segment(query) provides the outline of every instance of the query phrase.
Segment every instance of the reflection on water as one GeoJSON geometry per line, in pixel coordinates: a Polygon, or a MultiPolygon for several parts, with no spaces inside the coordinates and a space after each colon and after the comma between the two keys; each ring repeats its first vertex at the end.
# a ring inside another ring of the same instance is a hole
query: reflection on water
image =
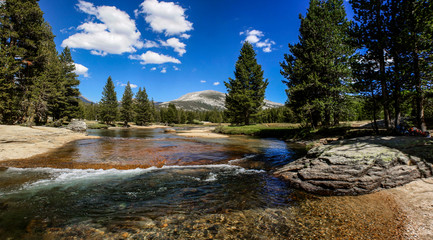
{"type": "MultiPolygon", "coordinates": [[[[373,228],[367,228],[358,219],[374,217],[370,214],[388,206],[373,204],[377,199],[356,198],[350,201],[359,203],[350,205],[347,198],[319,198],[293,190],[283,181],[272,176],[269,172],[276,167],[286,164],[298,156],[284,141],[269,139],[259,139],[244,137],[233,137],[221,139],[200,139],[186,138],[164,133],[160,129],[144,130],[120,130],[92,130],[90,134],[104,136],[99,139],[83,140],[72,143],[59,150],[30,159],[1,163],[7,168],[0,168],[0,238],[40,238],[57,239],[73,237],[88,239],[116,239],[133,238],[169,239],[176,238],[186,239],[235,238],[286,239],[315,238],[311,236],[355,238],[369,232],[373,228]],[[351,208],[351,212],[362,213],[350,218],[344,216],[344,208],[331,210],[333,206],[343,206],[343,202],[351,208]],[[362,206],[374,205],[369,209],[362,206]]],[[[374,218],[373,223],[387,222],[387,227],[380,226],[376,229],[384,236],[396,236],[393,213],[374,218]]]]}

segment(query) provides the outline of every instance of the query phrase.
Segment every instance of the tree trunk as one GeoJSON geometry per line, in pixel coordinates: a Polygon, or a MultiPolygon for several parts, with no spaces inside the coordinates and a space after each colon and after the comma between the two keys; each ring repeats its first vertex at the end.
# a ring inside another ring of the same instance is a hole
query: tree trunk
{"type": "Polygon", "coordinates": [[[420,74],[419,63],[419,57],[417,53],[416,49],[412,52],[413,62],[413,68],[415,81],[416,93],[416,101],[417,117],[416,115],[417,127],[423,132],[427,130],[427,129],[424,117],[424,94],[422,88],[422,82],[420,74]]]}
{"type": "Polygon", "coordinates": [[[334,126],[338,126],[340,121],[340,112],[338,111],[334,111],[334,115],[333,113],[334,119],[334,126]]]}
{"type": "Polygon", "coordinates": [[[390,114],[389,109],[388,90],[386,78],[385,60],[384,51],[386,44],[385,40],[385,36],[382,16],[381,15],[381,8],[377,6],[376,18],[377,16],[376,22],[377,20],[378,38],[378,45],[379,43],[377,55],[379,58],[379,67],[380,69],[379,78],[382,90],[382,102],[384,110],[384,120],[386,128],[389,129],[390,127],[390,114]]]}

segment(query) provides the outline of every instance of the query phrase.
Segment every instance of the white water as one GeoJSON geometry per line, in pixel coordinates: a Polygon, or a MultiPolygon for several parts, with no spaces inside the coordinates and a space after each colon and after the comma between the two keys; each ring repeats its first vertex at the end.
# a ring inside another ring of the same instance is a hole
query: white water
{"type": "Polygon", "coordinates": [[[49,174],[48,178],[41,179],[31,183],[26,183],[21,186],[20,190],[36,190],[44,188],[58,187],[65,187],[73,185],[85,185],[93,183],[104,182],[112,180],[118,180],[125,179],[156,171],[168,170],[168,171],[177,169],[181,170],[194,169],[206,169],[210,170],[206,178],[200,178],[192,176],[188,176],[188,172],[177,174],[186,174],[186,177],[198,181],[212,182],[217,180],[219,175],[231,175],[264,173],[265,171],[261,170],[247,169],[238,166],[227,164],[216,164],[214,165],[192,165],[180,166],[176,165],[170,166],[164,166],[160,168],[155,167],[145,168],[147,169],[139,168],[126,170],[110,169],[106,170],[100,169],[68,169],[46,168],[16,168],[12,167],[7,169],[6,173],[16,174],[37,173],[42,173],[49,174]]]}

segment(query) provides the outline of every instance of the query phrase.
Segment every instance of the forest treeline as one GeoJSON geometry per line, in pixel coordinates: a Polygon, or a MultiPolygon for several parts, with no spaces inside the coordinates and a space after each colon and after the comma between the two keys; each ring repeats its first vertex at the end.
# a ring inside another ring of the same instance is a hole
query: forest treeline
{"type": "Polygon", "coordinates": [[[42,12],[36,0],[9,0],[0,2],[0,122],[8,124],[45,124],[50,117],[54,120],[63,119],[69,119],[76,117],[79,109],[78,91],[79,80],[74,72],[75,68],[69,48],[65,48],[60,54],[57,52],[53,34],[50,25],[44,20],[42,12]]]}
{"type": "Polygon", "coordinates": [[[338,124],[344,112],[353,112],[348,103],[350,98],[357,97],[374,121],[377,130],[376,119],[383,119],[387,129],[398,127],[403,116],[413,120],[414,124],[425,132],[426,128],[425,116],[432,117],[433,35],[433,6],[430,0],[350,0],[354,13],[354,22],[347,19],[342,0],[311,0],[306,16],[300,16],[301,21],[299,42],[293,45],[289,44],[290,53],[285,55],[281,73],[286,79],[288,100],[287,105],[298,115],[300,120],[313,127],[338,124]]]}
{"type": "Polygon", "coordinates": [[[427,0],[369,0],[350,0],[354,12],[353,21],[348,21],[342,0],[311,0],[306,16],[300,15],[299,43],[289,45],[289,50],[280,64],[288,98],[285,107],[263,110],[265,90],[268,84],[251,44],[245,41],[235,66],[234,78],[229,78],[225,85],[227,89],[226,111],[215,110],[203,112],[182,110],[171,104],[166,108],[160,108],[148,97],[144,86],[134,95],[128,83],[120,102],[117,98],[112,79],[108,78],[101,101],[97,104],[86,104],[78,100],[78,81],[70,51],[67,47],[61,53],[57,52],[50,26],[44,19],[37,0],[9,0],[0,2],[0,122],[10,124],[44,124],[51,120],[82,118],[104,122],[110,124],[121,120],[126,126],[129,121],[142,126],[151,122],[173,123],[226,122],[243,125],[267,122],[299,122],[308,127],[339,125],[340,121],[361,120],[373,120],[378,130],[377,120],[382,118],[387,129],[400,125],[403,118],[425,131],[427,120],[433,121],[432,79],[433,75],[433,4],[427,0]]]}

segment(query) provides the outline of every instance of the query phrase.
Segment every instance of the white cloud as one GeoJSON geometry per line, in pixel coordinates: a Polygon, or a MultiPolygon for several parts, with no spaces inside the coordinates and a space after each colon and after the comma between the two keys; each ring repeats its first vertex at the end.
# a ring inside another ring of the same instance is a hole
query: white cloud
{"type": "Polygon", "coordinates": [[[181,34],[180,37],[186,39],[188,39],[192,36],[188,34],[183,33],[185,34],[181,34]]]}
{"type": "Polygon", "coordinates": [[[180,69],[175,66],[173,66],[173,68],[175,71],[179,71],[180,69]]]}
{"type": "Polygon", "coordinates": [[[262,48],[263,52],[271,52],[272,50],[272,46],[276,44],[275,42],[269,39],[262,40],[262,37],[264,37],[264,35],[262,31],[256,30],[247,30],[244,32],[240,32],[240,35],[246,35],[246,37],[244,41],[247,41],[252,44],[259,48],[262,48]]]}
{"type": "MultiPolygon", "coordinates": [[[[126,87],[127,85],[127,84],[119,82],[117,82],[117,85],[122,87],[126,87]]],[[[133,89],[139,87],[135,84],[130,84],[130,87],[133,89]]]]}
{"type": "Polygon", "coordinates": [[[75,69],[74,73],[78,74],[76,75],[81,75],[87,78],[88,76],[89,78],[88,72],[88,68],[80,64],[76,63],[74,63],[75,67],[75,69]]]}
{"type": "Polygon", "coordinates": [[[206,81],[204,80],[200,80],[201,83],[206,83],[206,81]]]}
{"type": "Polygon", "coordinates": [[[62,47],[79,48],[90,50],[92,54],[104,56],[108,54],[121,54],[126,52],[131,53],[145,46],[145,45],[140,39],[141,33],[138,31],[135,23],[126,12],[120,10],[112,6],[100,6],[96,7],[91,3],[81,0],[80,0],[76,7],[81,11],[95,17],[100,23],[90,20],[77,27],[78,33],[75,34],[66,39],[62,43],[62,47]]]}
{"type": "Polygon", "coordinates": [[[151,28],[155,31],[160,33],[164,32],[166,36],[179,35],[193,29],[192,23],[186,20],[185,9],[178,5],[172,2],[167,2],[155,0],[144,0],[140,5],[140,9],[135,11],[136,17],[140,14],[145,14],[145,21],[150,24],[151,28]]]}
{"type": "Polygon", "coordinates": [[[165,67],[161,70],[161,73],[166,73],[167,71],[165,67]]]}
{"type": "Polygon", "coordinates": [[[154,71],[156,70],[156,67],[154,67],[149,70],[154,71]]]}
{"type": "Polygon", "coordinates": [[[156,64],[173,63],[180,64],[181,62],[177,59],[170,56],[165,55],[156,53],[152,51],[147,51],[146,53],[139,55],[133,55],[129,56],[130,59],[137,60],[141,60],[141,62],[140,63],[144,65],[147,64],[156,64]]]}
{"type": "Polygon", "coordinates": [[[174,38],[171,38],[166,41],[160,41],[161,45],[164,46],[172,47],[176,53],[177,52],[181,57],[186,52],[185,48],[186,46],[184,43],[180,42],[178,38],[172,37],[174,38]]]}
{"type": "Polygon", "coordinates": [[[143,48],[154,48],[159,47],[159,44],[157,42],[149,40],[146,40],[146,41],[143,46],[145,47],[143,48]]]}
{"type": "Polygon", "coordinates": [[[220,85],[220,82],[214,82],[213,85],[216,86],[220,85]]]}

